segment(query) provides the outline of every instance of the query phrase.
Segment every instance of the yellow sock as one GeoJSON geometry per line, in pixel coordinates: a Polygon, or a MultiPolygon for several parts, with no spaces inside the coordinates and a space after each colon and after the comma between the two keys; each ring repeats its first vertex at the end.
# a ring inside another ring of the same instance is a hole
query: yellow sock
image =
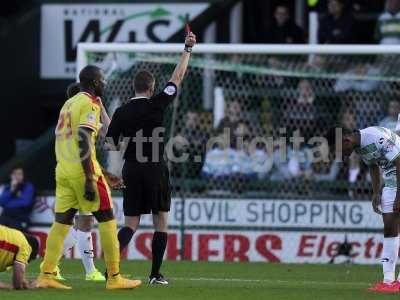
{"type": "Polygon", "coordinates": [[[60,223],[54,222],[51,228],[47,238],[45,255],[41,271],[41,273],[53,273],[62,255],[63,245],[64,247],[64,241],[70,229],[71,225],[65,225],[60,223]]]}
{"type": "Polygon", "coordinates": [[[119,243],[117,235],[117,227],[116,220],[112,220],[107,222],[100,222],[98,226],[101,240],[102,250],[103,248],[105,262],[107,269],[108,274],[112,276],[119,273],[120,254],[119,249],[119,243]]]}

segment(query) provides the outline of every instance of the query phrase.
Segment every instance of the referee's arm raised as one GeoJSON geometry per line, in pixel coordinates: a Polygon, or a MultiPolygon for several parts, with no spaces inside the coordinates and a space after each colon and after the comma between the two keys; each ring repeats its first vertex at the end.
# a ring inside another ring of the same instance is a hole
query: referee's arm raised
{"type": "Polygon", "coordinates": [[[178,88],[181,83],[183,79],[187,69],[190,57],[191,51],[192,53],[192,47],[195,45],[196,41],[196,35],[191,32],[186,36],[185,41],[185,46],[184,51],[181,56],[180,60],[175,69],[169,81],[173,83],[174,83],[178,88]]]}

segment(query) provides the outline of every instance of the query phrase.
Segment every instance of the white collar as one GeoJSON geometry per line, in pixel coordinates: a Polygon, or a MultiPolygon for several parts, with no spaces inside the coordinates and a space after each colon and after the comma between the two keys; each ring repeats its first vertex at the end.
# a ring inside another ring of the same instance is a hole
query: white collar
{"type": "Polygon", "coordinates": [[[134,100],[143,98],[146,99],[151,99],[148,97],[140,96],[138,97],[134,97],[130,98],[130,100],[134,100]]]}

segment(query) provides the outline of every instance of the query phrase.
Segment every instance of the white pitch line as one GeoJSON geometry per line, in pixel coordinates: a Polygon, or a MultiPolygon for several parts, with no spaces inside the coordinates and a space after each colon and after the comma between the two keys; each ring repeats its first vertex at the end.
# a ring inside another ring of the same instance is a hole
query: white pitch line
{"type": "MultiPolygon", "coordinates": [[[[216,282],[239,283],[254,283],[270,285],[273,284],[292,284],[315,285],[320,285],[333,286],[337,285],[360,286],[368,286],[373,284],[373,282],[354,282],[332,281],[323,281],[301,280],[302,281],[294,280],[265,279],[257,279],[235,278],[219,278],[199,277],[195,278],[191,277],[168,277],[173,281],[185,281],[208,282],[216,282]]],[[[64,278],[72,280],[84,280],[84,275],[62,274],[64,278]]],[[[149,279],[146,277],[136,276],[128,274],[129,275],[123,274],[123,276],[128,277],[132,277],[146,281],[149,279]]],[[[28,273],[27,277],[31,278],[35,278],[40,274],[36,273],[28,273]]]]}
{"type": "Polygon", "coordinates": [[[305,281],[307,280],[300,281],[296,280],[288,281],[290,280],[260,279],[255,279],[233,278],[206,278],[202,277],[196,278],[190,278],[178,277],[176,278],[171,278],[171,280],[184,281],[210,281],[235,282],[242,283],[240,282],[247,283],[260,283],[273,284],[277,283],[286,284],[294,284],[292,283],[304,284],[319,285],[317,284],[328,285],[361,285],[359,286],[371,285],[371,283],[363,282],[349,282],[327,281],[305,281]]]}

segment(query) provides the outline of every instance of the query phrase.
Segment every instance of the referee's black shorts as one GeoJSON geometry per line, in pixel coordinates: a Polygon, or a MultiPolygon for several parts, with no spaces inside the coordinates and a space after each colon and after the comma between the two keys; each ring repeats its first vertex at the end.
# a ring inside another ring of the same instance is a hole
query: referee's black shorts
{"type": "Polygon", "coordinates": [[[138,216],[142,214],[158,214],[159,211],[163,212],[167,212],[170,210],[171,200],[171,192],[169,178],[169,172],[165,163],[142,163],[125,161],[122,171],[123,180],[126,187],[123,193],[123,200],[124,216],[138,216]]]}

